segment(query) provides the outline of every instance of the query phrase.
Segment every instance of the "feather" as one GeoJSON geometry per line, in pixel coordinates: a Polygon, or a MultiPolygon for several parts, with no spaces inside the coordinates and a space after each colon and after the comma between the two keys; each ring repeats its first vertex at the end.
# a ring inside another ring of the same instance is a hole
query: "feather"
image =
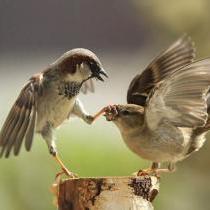
{"type": "Polygon", "coordinates": [[[147,100],[146,109],[146,114],[145,114],[148,127],[153,130],[158,127],[162,120],[166,120],[167,122],[171,123],[175,126],[180,127],[191,127],[189,128],[201,127],[205,125],[208,117],[207,108],[207,91],[209,90],[210,82],[210,59],[207,59],[195,62],[184,67],[177,71],[161,83],[155,89],[150,95],[147,100]]]}
{"type": "Polygon", "coordinates": [[[40,80],[39,82],[40,75],[35,75],[37,76],[32,77],[30,81],[25,85],[8,115],[0,133],[0,146],[1,150],[0,157],[4,156],[8,158],[11,152],[12,148],[14,148],[14,154],[18,156],[24,137],[26,138],[26,143],[28,151],[31,147],[35,127],[36,117],[36,108],[35,104],[36,102],[35,95],[39,94],[39,90],[41,87],[40,80]]]}
{"type": "MultiPolygon", "coordinates": [[[[17,112],[17,117],[15,118],[19,119],[16,121],[12,130],[10,134],[9,132],[9,136],[7,140],[7,144],[4,147],[5,153],[5,157],[7,158],[9,157],[13,144],[14,146],[17,140],[17,136],[22,126],[24,126],[25,119],[28,119],[30,115],[32,103],[31,102],[31,98],[32,98],[31,94],[25,98],[27,98],[27,100],[23,99],[25,100],[25,104],[22,105],[20,112],[17,112]]],[[[25,129],[23,132],[25,133],[25,129]]],[[[28,124],[25,125],[28,126],[28,124]]]]}
{"type": "Polygon", "coordinates": [[[31,116],[30,122],[25,138],[25,147],[27,151],[30,151],[32,145],[34,134],[35,127],[36,123],[36,107],[34,103],[33,110],[31,116]]]}
{"type": "Polygon", "coordinates": [[[127,96],[127,102],[135,104],[144,106],[147,98],[152,89],[160,82],[172,74],[180,68],[190,63],[194,60],[195,54],[194,44],[192,42],[190,38],[185,35],[179,39],[174,43],[166,50],[163,52],[149,64],[147,68],[140,74],[135,77],[131,82],[128,89],[127,96]]]}

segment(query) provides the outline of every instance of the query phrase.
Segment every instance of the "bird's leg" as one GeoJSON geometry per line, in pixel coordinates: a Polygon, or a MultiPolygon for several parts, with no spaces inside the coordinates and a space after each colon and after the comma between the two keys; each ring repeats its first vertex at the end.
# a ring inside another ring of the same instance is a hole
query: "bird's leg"
{"type": "Polygon", "coordinates": [[[94,121],[99,117],[104,114],[105,114],[106,108],[107,107],[103,108],[93,116],[94,121]]]}
{"type": "Polygon", "coordinates": [[[157,171],[160,169],[160,163],[156,162],[153,162],[150,168],[146,169],[143,169],[142,171],[142,169],[137,172],[137,176],[153,175],[158,175],[157,171]]]}
{"type": "Polygon", "coordinates": [[[104,115],[105,115],[107,120],[110,121],[114,120],[117,115],[118,115],[117,106],[118,105],[110,105],[108,106],[107,106],[103,108],[97,113],[94,115],[94,120],[96,120],[99,116],[104,115]]]}
{"type": "Polygon", "coordinates": [[[176,163],[170,162],[169,163],[167,168],[160,168],[156,169],[156,173],[159,175],[162,173],[171,173],[175,172],[176,169],[175,164],[176,163]]]}
{"type": "Polygon", "coordinates": [[[156,174],[154,175],[158,176],[163,173],[173,173],[175,171],[176,167],[175,168],[175,163],[171,162],[169,162],[168,167],[169,168],[160,168],[160,163],[153,162],[151,168],[147,169],[141,170],[137,173],[138,176],[149,175],[156,174]]]}
{"type": "Polygon", "coordinates": [[[84,108],[83,105],[79,99],[76,99],[73,109],[72,113],[78,117],[84,120],[86,123],[91,124],[92,124],[93,120],[94,122],[94,117],[88,114],[87,113],[84,108]]]}
{"type": "Polygon", "coordinates": [[[59,172],[56,176],[56,177],[59,176],[64,173],[65,174],[68,176],[72,178],[74,178],[78,177],[77,175],[70,171],[69,171],[60,158],[56,149],[54,141],[52,141],[50,145],[50,147],[48,144],[50,154],[51,154],[56,161],[60,166],[62,170],[62,172],[59,172]]]}
{"type": "Polygon", "coordinates": [[[60,172],[55,176],[57,177],[64,173],[68,176],[72,178],[77,178],[78,176],[72,172],[67,169],[67,168],[63,163],[59,157],[57,153],[56,155],[53,155],[53,156],[57,163],[61,166],[62,172],[60,172]]]}
{"type": "Polygon", "coordinates": [[[60,166],[62,170],[62,173],[59,173],[59,175],[63,173],[72,178],[76,178],[77,177],[74,173],[70,172],[67,168],[63,163],[58,155],[57,149],[56,148],[55,139],[53,135],[53,130],[51,125],[49,124],[51,123],[47,123],[45,127],[42,130],[41,134],[42,136],[45,140],[48,146],[50,154],[51,154],[56,161],[60,166]]]}
{"type": "MultiPolygon", "coordinates": [[[[94,121],[99,117],[100,117],[100,116],[105,114],[106,116],[111,117],[111,116],[114,117],[118,114],[116,107],[116,105],[110,105],[103,108],[93,116],[85,114],[84,116],[85,112],[82,106],[81,105],[79,110],[78,107],[78,105],[82,103],[80,101],[77,105],[75,102],[75,109],[74,114],[75,114],[81,118],[83,119],[90,124],[94,121]],[[79,113],[77,112],[80,111],[79,113]],[[84,112],[81,112],[82,111],[84,112]]],[[[113,119],[108,119],[111,120],[113,119]]]]}

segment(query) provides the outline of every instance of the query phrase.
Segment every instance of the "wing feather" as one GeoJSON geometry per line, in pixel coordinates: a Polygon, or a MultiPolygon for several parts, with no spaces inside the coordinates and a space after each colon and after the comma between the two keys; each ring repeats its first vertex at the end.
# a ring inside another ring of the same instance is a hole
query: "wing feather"
{"type": "Polygon", "coordinates": [[[16,140],[14,144],[14,155],[16,155],[16,157],[19,153],[24,137],[27,129],[30,122],[30,118],[28,116],[26,119],[25,117],[23,124],[20,129],[16,138],[16,140]]]}
{"type": "Polygon", "coordinates": [[[16,157],[19,153],[23,140],[24,137],[28,128],[29,128],[31,120],[31,114],[33,110],[32,110],[34,106],[35,101],[34,99],[34,95],[35,94],[31,93],[30,98],[30,109],[28,115],[25,117],[21,127],[16,138],[16,140],[14,144],[14,155],[16,155],[16,157]]]}
{"type": "Polygon", "coordinates": [[[11,151],[14,147],[14,154],[18,156],[24,137],[26,140],[26,150],[30,150],[32,144],[33,136],[35,128],[36,116],[36,97],[41,87],[38,79],[41,78],[38,74],[37,76],[32,77],[30,81],[25,85],[17,99],[10,112],[4,124],[0,133],[0,149],[1,147],[0,157],[5,156],[6,158],[10,156],[11,151]]]}
{"type": "Polygon", "coordinates": [[[0,133],[0,146],[5,144],[8,137],[9,133],[11,133],[11,131],[15,124],[18,119],[16,113],[20,112],[20,106],[21,108],[23,104],[23,100],[18,100],[17,99],[16,104],[13,105],[12,109],[11,109],[7,118],[0,133]]]}
{"type": "Polygon", "coordinates": [[[33,111],[32,111],[30,123],[25,137],[25,147],[27,151],[31,151],[29,150],[31,149],[33,140],[35,127],[36,123],[36,104],[34,104],[33,107],[33,111]]]}
{"type": "Polygon", "coordinates": [[[141,74],[137,75],[131,82],[128,89],[127,96],[127,102],[144,106],[147,98],[152,89],[160,82],[180,68],[191,63],[194,59],[195,55],[195,50],[194,45],[190,38],[186,35],[185,35],[179,39],[174,43],[166,50],[164,51],[150,64],[148,66],[141,74]]]}
{"type": "MultiPolygon", "coordinates": [[[[22,126],[24,126],[23,122],[24,124],[25,119],[28,119],[30,115],[32,103],[31,100],[32,97],[30,93],[29,95],[27,92],[28,96],[23,96],[27,98],[27,100],[25,100],[25,104],[23,104],[19,113],[18,113],[16,118],[18,119],[15,123],[12,129],[11,133],[9,133],[9,138],[7,139],[7,143],[3,149],[5,150],[5,157],[8,158],[10,154],[12,147],[17,141],[17,136],[22,126]]],[[[25,125],[28,126],[28,124],[25,125]]],[[[25,130],[24,131],[25,133],[25,130]]]]}
{"type": "Polygon", "coordinates": [[[210,59],[206,59],[204,60],[198,61],[188,65],[180,69],[173,74],[165,80],[160,83],[153,91],[149,97],[147,101],[146,108],[146,121],[149,128],[153,130],[157,128],[160,123],[164,120],[173,124],[179,127],[191,127],[191,128],[203,126],[205,125],[208,117],[207,110],[207,93],[209,89],[210,85],[210,59]]]}

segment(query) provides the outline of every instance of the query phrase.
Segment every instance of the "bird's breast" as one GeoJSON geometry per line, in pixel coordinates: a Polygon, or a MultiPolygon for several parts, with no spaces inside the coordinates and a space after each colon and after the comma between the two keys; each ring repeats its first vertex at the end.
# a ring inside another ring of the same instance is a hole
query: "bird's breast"
{"type": "Polygon", "coordinates": [[[42,130],[42,128],[47,124],[45,123],[49,123],[54,127],[52,128],[56,128],[62,124],[65,120],[69,118],[69,115],[71,112],[75,103],[76,96],[69,98],[62,95],[59,95],[58,91],[52,88],[44,92],[43,96],[40,96],[37,107],[38,118],[37,121],[37,129],[36,129],[38,132],[42,130]]]}

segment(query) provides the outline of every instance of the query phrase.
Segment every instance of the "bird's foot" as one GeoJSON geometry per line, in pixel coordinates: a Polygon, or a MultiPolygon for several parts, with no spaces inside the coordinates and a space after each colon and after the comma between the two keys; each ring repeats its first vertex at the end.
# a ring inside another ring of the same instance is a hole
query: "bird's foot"
{"type": "Polygon", "coordinates": [[[135,173],[133,173],[137,176],[152,176],[161,177],[159,176],[163,173],[170,173],[174,172],[172,171],[167,168],[156,168],[158,169],[154,168],[156,169],[150,168],[146,169],[142,169],[135,173]]]}
{"type": "Polygon", "coordinates": [[[68,177],[73,179],[78,178],[78,175],[70,171],[65,167],[62,167],[62,171],[57,174],[56,173],[56,177],[58,177],[64,174],[68,177]]]}
{"type": "Polygon", "coordinates": [[[93,116],[93,121],[97,120],[96,119],[102,115],[104,115],[107,119],[109,121],[114,120],[114,118],[118,115],[117,106],[118,105],[110,105],[108,106],[107,106],[103,108],[97,113],[93,116]]]}
{"type": "Polygon", "coordinates": [[[118,115],[119,114],[117,109],[117,105],[110,105],[104,108],[105,109],[104,116],[105,116],[107,121],[111,121],[115,120],[118,115]]]}
{"type": "Polygon", "coordinates": [[[54,195],[53,202],[54,206],[58,207],[59,190],[60,183],[61,185],[63,181],[62,177],[64,174],[68,176],[69,177],[73,178],[77,178],[79,176],[71,172],[67,169],[66,168],[62,168],[62,171],[56,174],[55,180],[50,189],[51,193],[54,195]]]}
{"type": "Polygon", "coordinates": [[[138,176],[155,176],[159,178],[160,176],[159,172],[158,174],[158,169],[149,168],[147,169],[141,169],[137,172],[133,173],[133,175],[138,176]]]}
{"type": "Polygon", "coordinates": [[[57,174],[56,177],[59,176],[63,175],[64,174],[69,177],[72,178],[77,178],[78,176],[79,175],[75,174],[67,169],[67,168],[58,156],[57,153],[54,155],[53,156],[56,161],[60,166],[62,170],[62,171],[57,174]]]}

